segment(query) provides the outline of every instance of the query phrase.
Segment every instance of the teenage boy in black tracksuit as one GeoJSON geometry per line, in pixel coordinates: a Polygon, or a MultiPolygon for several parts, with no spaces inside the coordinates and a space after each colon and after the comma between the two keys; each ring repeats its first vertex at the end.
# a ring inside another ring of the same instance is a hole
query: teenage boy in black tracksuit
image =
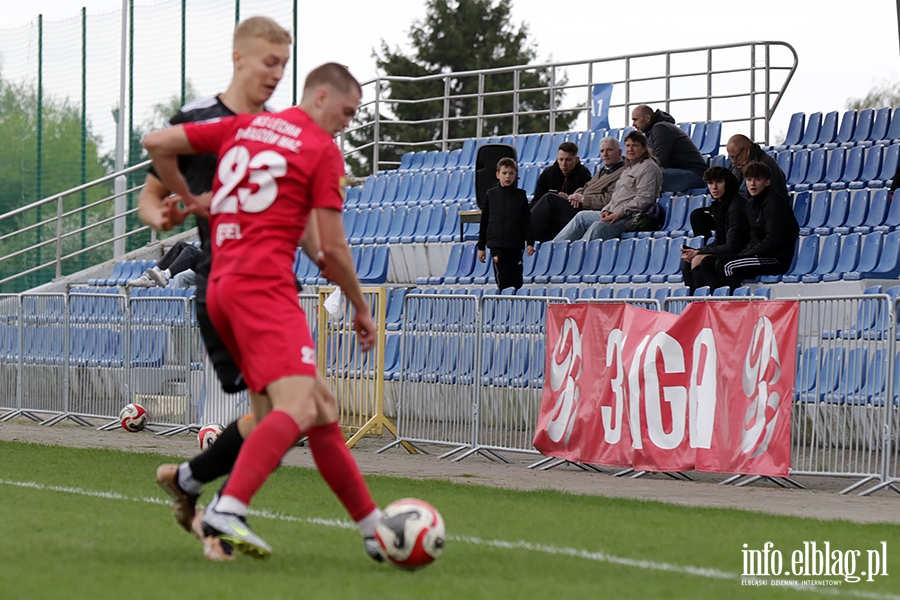
{"type": "Polygon", "coordinates": [[[516,187],[517,171],[517,164],[512,158],[503,158],[498,162],[496,174],[500,184],[487,192],[482,213],[478,244],[478,259],[484,263],[486,259],[485,247],[489,247],[493,258],[495,279],[500,290],[510,286],[518,290],[523,284],[523,271],[522,248],[530,257],[534,252],[534,237],[532,231],[530,209],[525,191],[516,187]]]}
{"type": "Polygon", "coordinates": [[[746,209],[750,227],[750,238],[746,247],[736,255],[717,257],[715,261],[705,260],[701,265],[704,281],[712,288],[727,285],[733,291],[740,286],[743,279],[752,279],[761,275],[777,275],[786,273],[791,268],[796,242],[799,236],[799,227],[789,200],[769,187],[771,174],[767,166],[754,161],[745,166],[743,171],[750,197],[746,205],[746,209]]]}

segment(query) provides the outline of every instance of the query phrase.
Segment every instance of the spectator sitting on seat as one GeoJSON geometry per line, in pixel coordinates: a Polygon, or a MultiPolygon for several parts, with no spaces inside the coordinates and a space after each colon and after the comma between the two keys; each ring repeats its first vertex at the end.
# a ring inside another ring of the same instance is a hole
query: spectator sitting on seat
{"type": "Polygon", "coordinates": [[[786,273],[791,266],[799,233],[799,227],[788,199],[770,188],[771,176],[767,166],[758,162],[751,162],[744,167],[743,171],[750,197],[746,205],[750,231],[749,242],[739,253],[731,255],[723,254],[712,260],[704,260],[700,265],[703,281],[713,289],[727,285],[733,293],[743,279],[751,279],[761,275],[777,275],[786,273]]]}
{"type": "Polygon", "coordinates": [[[530,257],[534,252],[534,241],[531,224],[531,216],[525,192],[516,186],[518,170],[516,161],[507,157],[498,162],[496,175],[500,185],[488,190],[483,207],[478,242],[478,259],[482,262],[486,261],[486,246],[491,250],[495,278],[498,288],[502,290],[507,287],[512,287],[518,290],[523,284],[523,246],[530,257]]]}
{"type": "Polygon", "coordinates": [[[659,195],[663,177],[663,173],[656,159],[651,155],[647,146],[647,139],[643,134],[636,130],[629,133],[625,139],[626,160],[625,165],[617,182],[610,201],[602,211],[586,210],[579,212],[575,217],[556,237],[553,241],[607,239],[618,238],[624,232],[642,230],[642,224],[640,215],[656,202],[659,195]]]}
{"type": "Polygon", "coordinates": [[[716,166],[707,170],[703,176],[713,200],[711,207],[715,221],[712,228],[716,233],[716,240],[698,249],[681,249],[683,281],[689,287],[691,295],[699,287],[706,285],[700,267],[702,262],[715,260],[716,255],[724,254],[731,255],[738,254],[747,244],[749,236],[749,225],[746,209],[746,201],[738,192],[739,184],[734,175],[727,168],[716,166]]]}
{"type": "Polygon", "coordinates": [[[533,204],[539,201],[548,193],[556,194],[563,199],[567,199],[569,195],[585,185],[591,178],[590,172],[580,161],[578,154],[579,150],[577,145],[571,142],[564,142],[559,147],[556,161],[542,172],[536,183],[532,200],[533,204]]]}
{"type": "Polygon", "coordinates": [[[564,194],[547,193],[531,204],[531,219],[536,241],[551,241],[575,216],[580,210],[599,210],[608,204],[624,163],[622,159],[621,145],[615,137],[604,137],[600,143],[600,155],[603,165],[586,185],[576,190],[566,198],[564,194]]]}
{"type": "Polygon", "coordinates": [[[731,161],[731,171],[741,184],[739,193],[746,198],[750,198],[746,188],[746,182],[743,176],[742,168],[751,162],[759,162],[767,166],[771,174],[771,189],[782,196],[788,197],[785,174],[774,159],[770,156],[757,144],[751,141],[746,135],[737,134],[728,139],[726,146],[726,152],[731,161]]]}
{"type": "Polygon", "coordinates": [[[692,189],[705,187],[702,176],[707,167],[706,162],[689,136],[675,124],[674,118],[666,112],[659,110],[654,111],[648,105],[639,105],[632,112],[632,122],[634,127],[646,135],[651,152],[658,161],[663,170],[663,178],[662,191],[683,192],[692,189]]]}
{"type": "MultiPolygon", "coordinates": [[[[171,279],[181,273],[190,270],[193,275],[193,269],[203,257],[203,251],[187,241],[179,241],[171,248],[155,266],[150,268],[138,278],[128,281],[128,285],[132,287],[151,287],[155,285],[166,287],[171,279]]],[[[183,279],[179,279],[183,287],[189,287],[194,284],[186,274],[183,279]]]]}

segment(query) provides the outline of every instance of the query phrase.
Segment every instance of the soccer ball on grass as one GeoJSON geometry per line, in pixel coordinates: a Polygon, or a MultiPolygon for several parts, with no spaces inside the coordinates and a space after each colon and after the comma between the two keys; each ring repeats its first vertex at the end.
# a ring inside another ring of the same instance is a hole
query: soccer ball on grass
{"type": "Polygon", "coordinates": [[[199,444],[200,450],[204,451],[216,442],[216,441],[223,431],[223,427],[215,423],[205,425],[199,430],[197,435],[199,444]]]}
{"type": "Polygon", "coordinates": [[[392,503],[384,508],[382,518],[376,526],[375,537],[384,556],[396,566],[403,569],[412,570],[426,566],[439,557],[443,549],[446,535],[443,518],[433,506],[419,499],[402,499],[392,503]]]}
{"type": "Polygon", "coordinates": [[[149,421],[149,416],[145,408],[139,404],[131,403],[122,408],[119,415],[120,423],[123,428],[130,432],[137,432],[143,430],[149,421]]]}

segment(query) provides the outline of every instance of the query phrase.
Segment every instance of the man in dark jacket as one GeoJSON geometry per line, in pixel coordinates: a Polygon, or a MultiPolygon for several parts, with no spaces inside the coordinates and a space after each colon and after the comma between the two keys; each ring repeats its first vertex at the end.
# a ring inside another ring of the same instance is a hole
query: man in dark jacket
{"type": "Polygon", "coordinates": [[[663,184],[662,191],[683,192],[692,189],[705,187],[702,176],[707,167],[706,162],[696,146],[688,135],[676,125],[673,117],[664,111],[651,109],[648,105],[639,105],[632,112],[632,122],[634,127],[646,135],[652,154],[659,162],[663,170],[663,184]]]}
{"type": "Polygon", "coordinates": [[[745,199],[738,194],[739,185],[737,180],[729,170],[716,166],[705,171],[703,178],[713,199],[711,207],[714,223],[713,228],[716,233],[716,240],[698,249],[681,249],[683,281],[689,288],[692,295],[698,287],[706,285],[700,265],[707,261],[714,261],[717,255],[736,255],[747,245],[750,232],[745,199]]]}
{"type": "Polygon", "coordinates": [[[788,199],[769,188],[771,177],[768,167],[761,163],[749,163],[743,170],[750,198],[747,203],[746,210],[750,227],[750,238],[748,244],[736,255],[720,255],[713,261],[704,261],[701,265],[703,280],[712,288],[727,285],[732,292],[741,285],[742,279],[751,279],[761,275],[773,275],[784,274],[790,269],[799,235],[799,227],[788,199]]]}
{"type": "Polygon", "coordinates": [[[746,198],[750,198],[746,188],[746,182],[743,176],[742,168],[751,162],[759,162],[767,166],[771,174],[771,189],[784,197],[788,197],[785,174],[778,165],[776,161],[746,136],[741,134],[737,134],[729,138],[726,147],[726,152],[731,161],[731,171],[741,184],[739,193],[746,198]]]}
{"type": "Polygon", "coordinates": [[[584,186],[579,188],[570,194],[560,194],[548,193],[531,204],[531,216],[536,241],[545,242],[553,239],[575,216],[580,210],[600,210],[608,204],[624,164],[621,147],[618,140],[612,136],[601,139],[600,154],[603,164],[592,179],[584,186]]]}
{"type": "Polygon", "coordinates": [[[530,210],[525,192],[516,186],[517,170],[517,163],[512,158],[503,158],[497,164],[497,176],[500,185],[487,191],[482,212],[478,243],[478,259],[484,263],[486,259],[485,247],[490,248],[497,286],[501,290],[507,287],[521,288],[523,284],[523,246],[527,246],[526,251],[529,256],[534,253],[534,238],[532,231],[530,210]]]}
{"type": "Polygon", "coordinates": [[[578,154],[579,150],[577,145],[571,142],[564,142],[559,147],[556,162],[544,170],[537,180],[532,198],[532,204],[536,203],[549,193],[557,195],[562,199],[567,199],[569,195],[585,185],[591,178],[591,173],[580,161],[578,154]]]}

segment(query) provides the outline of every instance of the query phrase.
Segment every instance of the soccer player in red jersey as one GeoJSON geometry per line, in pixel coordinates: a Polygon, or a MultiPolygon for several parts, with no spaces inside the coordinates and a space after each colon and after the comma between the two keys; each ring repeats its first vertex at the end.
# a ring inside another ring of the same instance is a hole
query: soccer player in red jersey
{"type": "Polygon", "coordinates": [[[317,469],[359,526],[370,557],[381,558],[372,536],[381,513],[373,501],[337,424],[337,402],[317,370],[316,355],[304,314],[297,301],[293,265],[296,249],[310,218],[318,225],[320,250],[331,280],[340,286],[355,310],[353,325],[362,350],[369,351],[375,343],[375,325],[357,279],[342,220],[344,162],[332,137],[348,126],[359,105],[362,90],[354,77],[342,66],[331,62],[314,69],[307,77],[300,105],[275,114],[242,115],[205,123],[189,123],[150,133],[144,141],[158,175],[169,190],[181,196],[192,210],[203,213],[203,200],[192,196],[177,166],[178,155],[211,152],[220,156],[209,208],[214,259],[206,297],[210,318],[245,378],[258,424],[245,441],[223,492],[208,505],[203,518],[204,534],[216,537],[255,557],[267,557],[271,547],[247,526],[246,517],[249,501],[302,433],[306,433],[317,469]]]}

